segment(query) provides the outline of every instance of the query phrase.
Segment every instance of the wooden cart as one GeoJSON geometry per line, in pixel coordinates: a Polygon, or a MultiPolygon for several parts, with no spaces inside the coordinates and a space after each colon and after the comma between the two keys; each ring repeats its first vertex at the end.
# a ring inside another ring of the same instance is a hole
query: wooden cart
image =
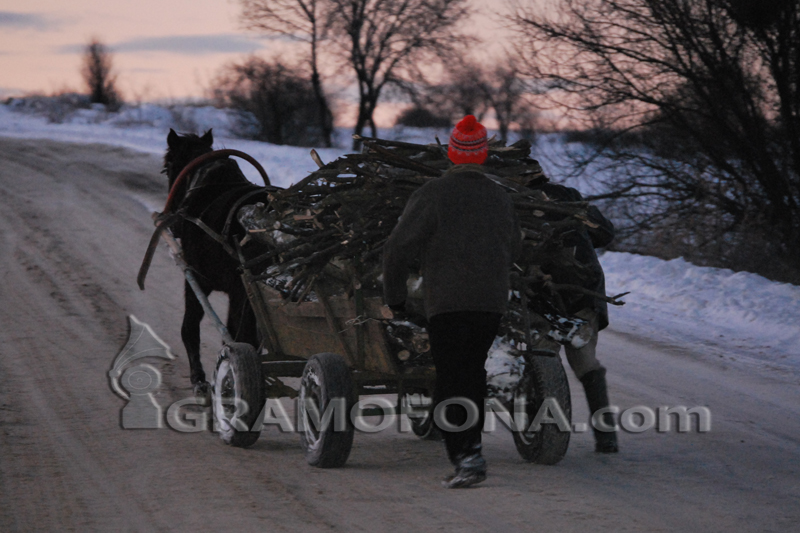
{"type": "MultiPolygon", "coordinates": [[[[269,398],[297,398],[300,439],[310,465],[333,468],[345,464],[352,445],[355,421],[360,416],[387,414],[385,409],[353,411],[361,395],[396,395],[397,400],[389,412],[409,417],[412,430],[421,437],[437,436],[431,411],[435,374],[424,330],[410,323],[411,335],[398,345],[398,336],[387,332],[401,327],[381,298],[362,289],[360,281],[353,275],[343,289],[325,276],[316,276],[298,298],[296,294],[287,299],[270,285],[271,279],[262,270],[254,274],[241,251],[242,242],[218,234],[200,221],[189,218],[240,262],[241,277],[258,324],[260,346],[252,346],[234,341],[194,279],[193,272],[183,260],[180,246],[172,237],[166,223],[158,224],[138,277],[141,288],[159,234],[167,241],[187,280],[204,309],[222,335],[223,341],[212,384],[212,404],[215,426],[224,442],[236,446],[248,447],[260,437],[260,416],[269,398]],[[281,378],[299,378],[299,387],[292,386],[281,378]]],[[[524,370],[511,400],[504,403],[509,410],[524,410],[528,421],[534,420],[542,405],[553,398],[567,421],[567,427],[548,424],[513,429],[516,447],[525,460],[543,464],[555,464],[565,456],[570,436],[571,409],[569,387],[560,358],[552,351],[546,354],[531,349],[531,324],[525,290],[515,291],[514,301],[521,301],[524,341],[516,340],[520,358],[524,358],[524,370]]],[[[399,158],[400,167],[418,169],[419,164],[399,158]]],[[[352,156],[342,164],[359,164],[363,156],[352,156]]],[[[552,208],[542,202],[524,200],[535,207],[552,208]]],[[[319,171],[339,174],[342,170],[324,168],[319,171]]],[[[399,157],[388,152],[394,162],[399,157]]],[[[533,217],[542,215],[535,209],[533,217]]],[[[170,220],[181,216],[179,211],[170,220]]]]}
{"type": "MultiPolygon", "coordinates": [[[[268,398],[297,398],[299,433],[308,464],[319,467],[340,467],[346,463],[353,443],[355,417],[396,414],[408,417],[412,431],[421,438],[439,438],[431,410],[436,371],[429,358],[426,364],[427,333],[407,322],[393,320],[393,312],[376,296],[365,296],[356,282],[350,294],[331,294],[324,280],[315,284],[315,298],[292,303],[262,280],[257,280],[242,263],[242,279],[257,320],[261,347],[235,342],[195,280],[193,272],[183,259],[180,245],[167,229],[162,235],[205,311],[222,335],[223,347],[218,357],[212,385],[212,405],[214,426],[226,444],[242,447],[251,446],[260,436],[262,411],[268,398]],[[379,409],[354,410],[360,395],[396,394],[397,402],[391,410],[379,409]],[[386,327],[397,327],[398,323],[414,327],[414,338],[404,346],[391,346],[386,327]],[[297,389],[285,384],[280,378],[301,378],[297,389]]],[[[567,421],[571,424],[571,405],[568,381],[559,357],[528,350],[524,355],[525,369],[518,383],[513,400],[505,405],[509,411],[522,406],[530,423],[545,402],[555,400],[567,421]]],[[[556,464],[566,453],[571,433],[550,423],[537,428],[523,428],[512,432],[518,452],[525,460],[541,464],[556,464]]]]}
{"type": "MultiPolygon", "coordinates": [[[[436,372],[429,357],[426,333],[418,327],[407,348],[390,343],[386,328],[410,323],[395,320],[392,311],[376,296],[365,296],[357,285],[347,294],[332,294],[331,286],[319,281],[314,286],[314,298],[292,303],[262,280],[258,280],[243,266],[242,280],[255,313],[262,343],[261,349],[238,343],[227,343],[219,356],[213,384],[214,418],[221,437],[228,444],[247,446],[254,443],[260,433],[249,430],[258,425],[262,407],[269,398],[297,398],[298,430],[308,463],[319,468],[344,466],[352,447],[356,417],[398,415],[408,417],[412,431],[420,438],[441,438],[433,421],[432,400],[436,372]],[[397,395],[392,409],[357,409],[360,395],[397,395]],[[298,389],[284,383],[280,378],[300,378],[298,389]],[[242,403],[258,409],[239,410],[242,403]]],[[[571,417],[569,386],[559,357],[531,352],[525,355],[526,365],[515,395],[518,405],[524,406],[528,421],[532,421],[547,398],[554,398],[569,421],[571,417]]],[[[556,464],[566,454],[570,432],[547,423],[534,431],[513,431],[514,441],[521,456],[528,461],[544,464],[556,464]]],[[[513,403],[504,406],[513,411],[513,403]]]]}
{"type": "Polygon", "coordinates": [[[261,371],[265,387],[265,397],[297,396],[299,430],[307,461],[312,465],[322,467],[343,466],[349,454],[354,434],[353,416],[383,416],[403,413],[409,416],[413,432],[422,438],[434,436],[430,406],[435,378],[432,360],[423,358],[427,350],[427,333],[416,334],[416,354],[406,353],[390,345],[384,329],[395,319],[392,311],[382,303],[381,297],[365,297],[359,287],[354,287],[351,295],[332,293],[332,287],[320,281],[314,285],[314,298],[307,301],[289,302],[277,291],[264,282],[254,280],[246,270],[242,277],[255,313],[265,353],[261,360],[261,371]],[[398,400],[392,410],[372,409],[353,411],[360,395],[395,394],[398,400]],[[332,407],[344,411],[348,418],[343,427],[335,427],[335,421],[320,429],[315,422],[325,425],[318,415],[332,407]],[[300,385],[296,392],[282,383],[280,377],[300,377],[300,385]],[[418,359],[422,356],[422,364],[406,364],[413,357],[418,359]]]}

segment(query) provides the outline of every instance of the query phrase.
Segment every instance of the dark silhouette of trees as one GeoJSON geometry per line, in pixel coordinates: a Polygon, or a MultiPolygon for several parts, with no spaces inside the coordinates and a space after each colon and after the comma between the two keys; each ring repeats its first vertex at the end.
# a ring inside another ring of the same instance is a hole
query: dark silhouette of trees
{"type": "Polygon", "coordinates": [[[441,114],[448,116],[454,124],[463,117],[467,115],[474,115],[480,122],[489,110],[491,105],[486,96],[486,88],[487,82],[485,69],[482,64],[466,56],[452,57],[446,66],[444,80],[440,83],[431,85],[413,86],[407,87],[413,101],[418,102],[431,109],[435,109],[441,114]]]}
{"type": "Polygon", "coordinates": [[[112,57],[107,48],[98,39],[94,39],[86,46],[81,74],[89,90],[91,103],[99,103],[113,109],[118,108],[121,103],[121,99],[116,87],[116,76],[112,71],[112,57]]]}
{"type": "Polygon", "coordinates": [[[481,86],[486,101],[494,111],[501,140],[507,141],[510,127],[515,123],[519,128],[531,135],[535,128],[536,112],[528,96],[537,92],[533,83],[522,75],[518,67],[513,60],[509,59],[503,62],[498,62],[494,68],[484,75],[484,80],[481,86]]]}
{"type": "MultiPolygon", "coordinates": [[[[330,18],[332,33],[339,44],[342,55],[353,70],[357,80],[359,98],[358,111],[354,133],[361,136],[365,127],[369,126],[374,137],[377,133],[373,117],[375,109],[383,91],[387,86],[400,81],[404,78],[422,79],[423,75],[418,64],[452,54],[460,41],[455,32],[457,25],[468,16],[467,0],[326,0],[331,6],[330,18]]],[[[354,142],[353,149],[358,149],[360,143],[354,142]]]]}
{"type": "MultiPolygon", "coordinates": [[[[385,89],[394,84],[401,84],[408,79],[419,80],[424,78],[420,64],[428,64],[454,52],[455,45],[461,42],[455,31],[458,24],[468,16],[468,0],[240,0],[244,9],[242,17],[247,27],[274,35],[281,35],[307,42],[310,48],[309,62],[318,106],[323,109],[324,94],[321,87],[319,64],[321,53],[338,59],[353,70],[358,88],[358,110],[354,132],[360,136],[368,125],[374,137],[377,133],[373,118],[376,107],[385,89]],[[324,51],[319,46],[325,38],[331,41],[324,51]]],[[[354,140],[353,148],[357,149],[360,143],[354,140]]]]}
{"type": "Polygon", "coordinates": [[[411,127],[422,128],[432,128],[443,129],[452,127],[452,122],[450,118],[436,114],[427,108],[415,105],[401,112],[396,119],[395,124],[411,127]]]}
{"type": "Polygon", "coordinates": [[[312,83],[299,71],[277,60],[268,61],[257,57],[252,57],[242,63],[228,64],[212,83],[212,95],[217,104],[240,111],[240,134],[275,144],[285,144],[301,146],[317,146],[324,140],[325,132],[321,127],[320,112],[312,83]]]}
{"type": "Polygon", "coordinates": [[[800,266],[800,120],[800,4],[795,0],[766,0],[758,3],[745,0],[560,0],[558,14],[539,12],[533,7],[518,4],[513,21],[519,33],[520,51],[527,73],[552,84],[550,96],[555,104],[579,117],[590,117],[603,135],[596,136],[595,151],[577,162],[601,170],[610,193],[604,197],[629,201],[616,203],[617,215],[627,217],[630,231],[656,231],[679,241],[687,255],[707,249],[727,255],[744,234],[753,234],[763,248],[759,258],[800,266]]]}
{"type": "Polygon", "coordinates": [[[320,52],[320,45],[326,37],[328,15],[325,10],[330,8],[325,0],[240,0],[243,9],[241,18],[247,28],[270,35],[286,36],[290,38],[308,44],[308,65],[311,75],[311,82],[316,102],[319,125],[324,146],[330,147],[333,130],[333,116],[323,85],[319,70],[320,52]]]}
{"type": "Polygon", "coordinates": [[[446,117],[454,124],[466,115],[474,115],[480,122],[492,110],[496,119],[501,140],[507,141],[509,130],[513,126],[531,136],[535,128],[537,113],[529,97],[539,92],[538,86],[522,74],[511,57],[507,56],[500,59],[496,58],[482,62],[466,57],[452,58],[447,67],[444,79],[441,83],[428,85],[407,85],[403,87],[417,109],[436,110],[436,115],[446,117]],[[487,67],[483,64],[491,64],[495,67],[487,67]]]}

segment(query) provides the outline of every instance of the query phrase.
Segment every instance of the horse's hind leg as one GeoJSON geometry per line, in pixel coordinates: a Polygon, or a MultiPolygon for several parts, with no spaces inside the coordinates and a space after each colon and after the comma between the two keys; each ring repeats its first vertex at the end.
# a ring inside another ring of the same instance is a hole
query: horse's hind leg
{"type": "Polygon", "coordinates": [[[191,383],[194,385],[195,395],[202,396],[206,396],[210,390],[206,378],[202,365],[200,357],[200,323],[204,315],[204,310],[188,282],[185,282],[185,312],[181,332],[182,339],[186,350],[190,366],[190,375],[191,383]]]}

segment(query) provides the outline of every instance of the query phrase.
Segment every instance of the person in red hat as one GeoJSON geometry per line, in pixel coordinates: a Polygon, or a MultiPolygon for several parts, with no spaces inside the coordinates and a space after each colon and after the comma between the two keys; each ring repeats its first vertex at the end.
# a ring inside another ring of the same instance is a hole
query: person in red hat
{"type": "Polygon", "coordinates": [[[521,233],[510,195],[483,173],[481,165],[488,156],[487,130],[470,114],[453,128],[448,147],[448,156],[455,165],[440,177],[428,182],[412,194],[397,224],[384,247],[383,258],[384,301],[398,314],[404,311],[407,295],[406,280],[414,264],[421,264],[425,310],[432,354],[436,369],[434,407],[447,400],[459,399],[444,408],[446,425],[442,428],[448,457],[455,467],[455,472],[442,483],[449,488],[469,487],[486,479],[486,463],[482,455],[481,432],[483,427],[486,390],[485,362],[507,306],[509,290],[509,269],[521,246],[521,233]]]}

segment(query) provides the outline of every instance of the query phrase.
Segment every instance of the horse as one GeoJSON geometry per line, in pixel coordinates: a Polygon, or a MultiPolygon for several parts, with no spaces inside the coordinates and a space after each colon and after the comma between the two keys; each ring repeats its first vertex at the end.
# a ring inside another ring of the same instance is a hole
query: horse
{"type": "MultiPolygon", "coordinates": [[[[188,134],[180,135],[170,128],[162,173],[167,175],[170,194],[164,214],[177,212],[184,216],[171,225],[174,236],[180,239],[185,260],[193,272],[203,293],[207,296],[213,291],[225,292],[230,300],[226,326],[234,341],[259,346],[256,318],[250,304],[239,271],[240,263],[231,253],[233,248],[216,241],[198,224],[198,220],[229,243],[241,241],[246,232],[236,219],[234,212],[242,202],[268,192],[268,188],[258,186],[248,181],[235,161],[227,157],[226,152],[237,152],[230,150],[215,152],[220,157],[208,156],[211,160],[202,164],[176,187],[176,181],[186,166],[201,156],[212,153],[213,137],[210,128],[204,135],[188,134]]],[[[200,323],[204,315],[203,307],[187,281],[185,281],[185,306],[181,335],[190,366],[190,379],[197,397],[207,397],[211,390],[200,358],[200,323]]]]}

